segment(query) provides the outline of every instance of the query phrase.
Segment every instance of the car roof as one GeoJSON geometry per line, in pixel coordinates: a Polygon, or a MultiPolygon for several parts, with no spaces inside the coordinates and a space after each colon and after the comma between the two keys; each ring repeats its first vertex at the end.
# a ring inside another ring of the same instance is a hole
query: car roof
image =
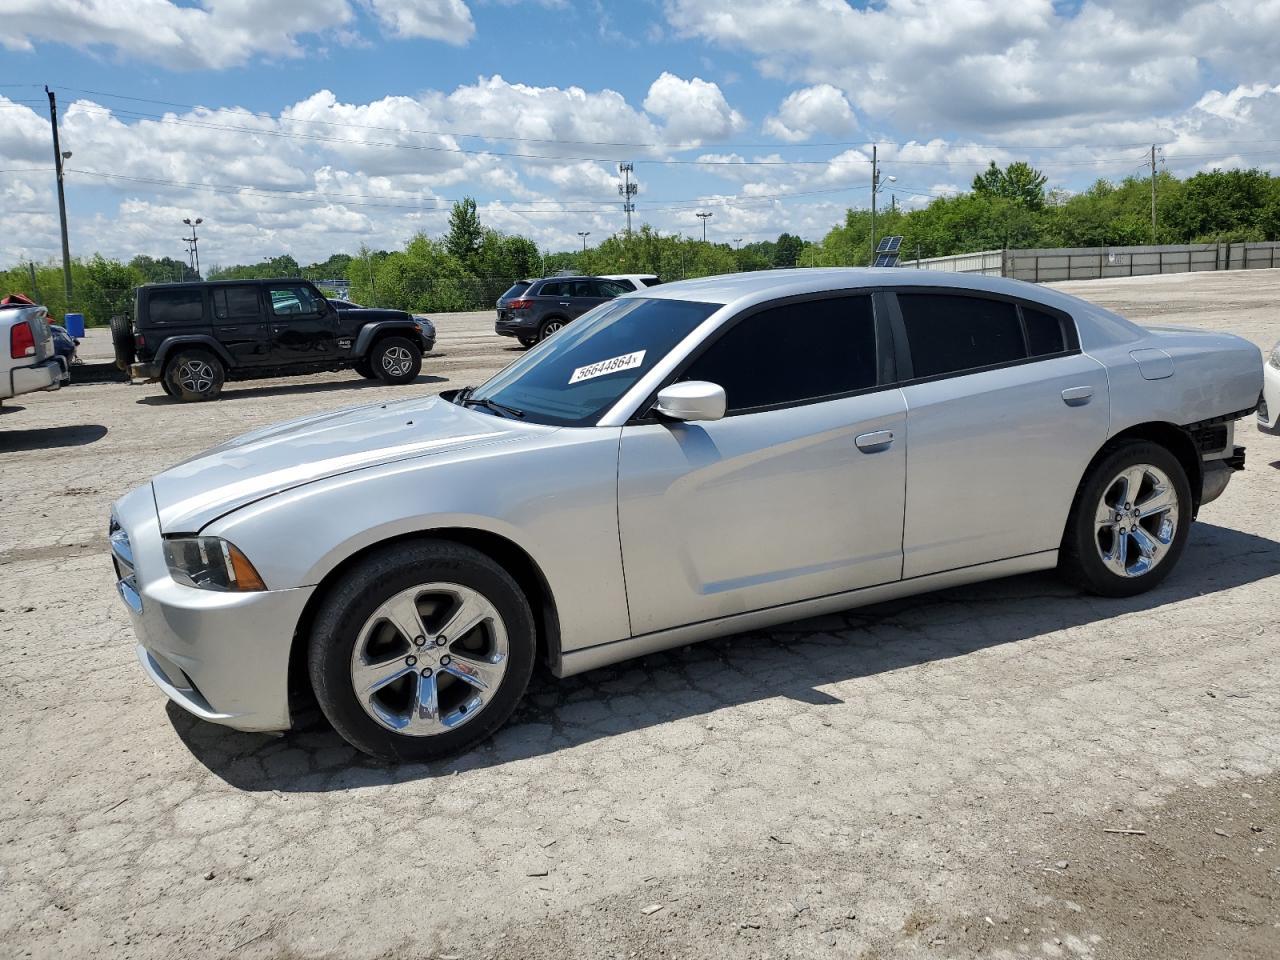
{"type": "Polygon", "coordinates": [[[200,280],[153,282],[139,285],[146,288],[187,287],[233,285],[280,283],[314,283],[301,277],[279,277],[272,278],[227,279],[223,280],[200,280]]]}
{"type": "Polygon", "coordinates": [[[714,276],[670,282],[624,296],[694,301],[743,308],[786,297],[860,288],[939,288],[1009,296],[1069,313],[1075,319],[1085,345],[1124,342],[1136,339],[1143,334],[1141,328],[1120,316],[1081,299],[1041,285],[1009,278],[904,268],[791,268],[714,276]]]}

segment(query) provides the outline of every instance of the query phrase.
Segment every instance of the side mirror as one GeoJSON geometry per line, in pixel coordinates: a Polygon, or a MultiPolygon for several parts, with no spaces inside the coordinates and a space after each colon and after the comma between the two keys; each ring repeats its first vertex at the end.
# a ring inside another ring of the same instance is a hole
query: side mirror
{"type": "Polygon", "coordinates": [[[670,385],[659,392],[657,399],[657,412],[663,416],[682,421],[714,421],[724,417],[727,404],[725,391],[720,385],[704,381],[688,381],[670,385]]]}

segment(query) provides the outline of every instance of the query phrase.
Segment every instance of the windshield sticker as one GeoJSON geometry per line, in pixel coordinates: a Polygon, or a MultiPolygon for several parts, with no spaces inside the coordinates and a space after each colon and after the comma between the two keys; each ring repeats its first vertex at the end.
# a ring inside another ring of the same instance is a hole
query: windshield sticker
{"type": "Polygon", "coordinates": [[[646,350],[642,350],[576,368],[568,381],[569,385],[622,370],[632,369],[642,365],[646,350]]]}

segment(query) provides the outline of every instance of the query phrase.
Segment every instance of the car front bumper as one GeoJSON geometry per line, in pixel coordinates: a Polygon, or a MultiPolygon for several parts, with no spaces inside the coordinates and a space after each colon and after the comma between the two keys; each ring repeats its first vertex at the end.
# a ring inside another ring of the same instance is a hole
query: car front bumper
{"type": "Polygon", "coordinates": [[[118,592],[129,612],[137,639],[137,655],[145,673],[172,701],[199,718],[252,732],[282,730],[291,727],[288,690],[289,661],[294,634],[313,587],[238,593],[201,590],[176,582],[168,571],[152,486],[146,483],[120,499],[113,509],[110,536],[118,592]]]}
{"type": "Polygon", "coordinates": [[[1264,367],[1264,382],[1262,395],[1257,413],[1257,424],[1260,430],[1273,434],[1280,434],[1280,369],[1268,362],[1264,367]]]}

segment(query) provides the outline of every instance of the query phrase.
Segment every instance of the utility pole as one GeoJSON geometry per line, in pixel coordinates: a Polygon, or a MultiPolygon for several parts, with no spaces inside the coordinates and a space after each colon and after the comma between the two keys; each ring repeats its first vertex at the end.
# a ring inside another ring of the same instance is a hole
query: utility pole
{"type": "Polygon", "coordinates": [[[32,290],[32,297],[37,303],[41,303],[42,299],[39,290],[35,265],[33,261],[28,261],[29,273],[32,290]]]}
{"type": "Polygon", "coordinates": [[[872,177],[871,200],[871,244],[872,262],[874,262],[876,247],[876,231],[875,227],[877,194],[879,186],[879,175],[877,159],[877,145],[873,144],[872,151],[872,177]]]}
{"type": "Polygon", "coordinates": [[[1151,179],[1151,242],[1154,246],[1157,241],[1157,217],[1156,194],[1156,145],[1152,144],[1150,155],[1151,179]]]}
{"type": "Polygon", "coordinates": [[[70,311],[72,304],[72,281],[64,186],[64,175],[63,160],[71,157],[70,151],[65,154],[61,151],[57,118],[56,96],[46,85],[45,89],[49,103],[56,176],[57,194],[59,209],[66,309],[70,311]]]}
{"type": "Polygon", "coordinates": [[[713,212],[707,211],[700,211],[695,213],[702,223],[702,239],[705,244],[707,237],[706,239],[707,220],[713,216],[713,212]]]}
{"type": "Polygon", "coordinates": [[[623,206],[626,213],[627,225],[626,229],[629,236],[632,231],[632,214],[635,208],[633,198],[638,191],[638,184],[632,183],[630,178],[635,166],[632,162],[620,162],[619,170],[624,179],[624,183],[618,186],[619,193],[623,198],[623,206]]]}
{"type": "Polygon", "coordinates": [[[585,255],[587,246],[587,238],[590,234],[590,231],[578,231],[577,234],[582,240],[582,250],[585,255]]]}

